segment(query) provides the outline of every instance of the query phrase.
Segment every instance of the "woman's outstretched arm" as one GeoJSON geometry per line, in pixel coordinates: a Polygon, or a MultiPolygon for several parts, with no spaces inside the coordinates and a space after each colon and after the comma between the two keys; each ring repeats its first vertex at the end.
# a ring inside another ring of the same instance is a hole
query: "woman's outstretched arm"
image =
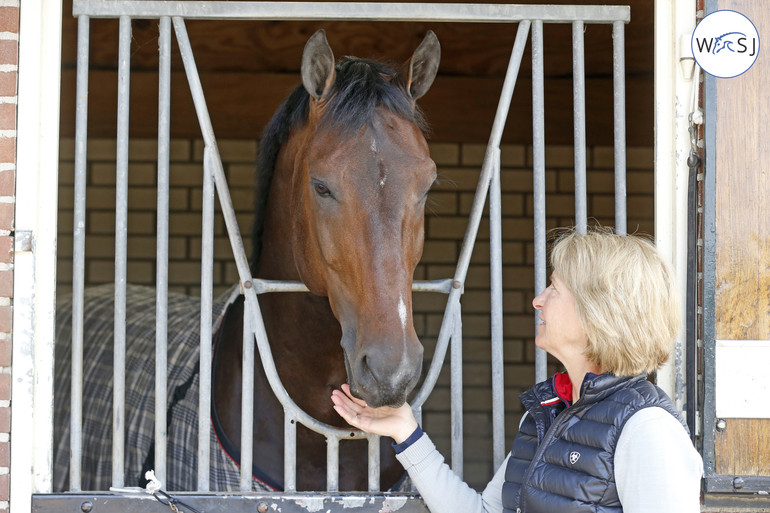
{"type": "MultiPolygon", "coordinates": [[[[458,477],[444,461],[443,457],[426,434],[422,433],[420,437],[397,455],[429,509],[435,513],[502,513],[502,491],[507,458],[481,495],[472,489],[458,477]]],[[[351,396],[348,385],[342,385],[342,391],[334,390],[332,397],[335,410],[352,426],[368,432],[391,437],[397,444],[401,444],[415,433],[420,434],[417,423],[408,404],[398,408],[369,408],[364,401],[351,396]]]]}

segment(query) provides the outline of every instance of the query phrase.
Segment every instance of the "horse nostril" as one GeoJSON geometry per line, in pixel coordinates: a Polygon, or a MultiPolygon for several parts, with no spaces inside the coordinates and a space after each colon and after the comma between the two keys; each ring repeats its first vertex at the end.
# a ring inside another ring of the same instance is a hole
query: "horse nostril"
{"type": "Polygon", "coordinates": [[[359,360],[359,380],[362,384],[370,386],[370,385],[377,384],[380,380],[375,369],[371,365],[371,360],[368,354],[363,354],[359,360]]]}

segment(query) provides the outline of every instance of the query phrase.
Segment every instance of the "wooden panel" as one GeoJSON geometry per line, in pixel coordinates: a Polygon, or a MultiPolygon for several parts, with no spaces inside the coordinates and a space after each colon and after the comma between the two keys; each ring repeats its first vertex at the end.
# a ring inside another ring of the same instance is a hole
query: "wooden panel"
{"type": "MultiPolygon", "coordinates": [[[[200,75],[216,136],[222,138],[253,139],[259,137],[263,127],[285,96],[299,82],[296,74],[209,72],[200,75]]],[[[432,127],[432,140],[450,142],[486,142],[489,136],[503,80],[499,78],[479,78],[439,76],[430,92],[419,101],[432,127]]],[[[91,71],[90,77],[88,134],[95,137],[115,137],[117,111],[117,74],[111,71],[91,71]]],[[[157,137],[157,73],[133,72],[131,79],[130,133],[132,137],[157,137]]],[[[572,83],[570,79],[551,79],[546,82],[546,144],[572,144],[572,83]]],[[[601,144],[612,145],[612,84],[605,80],[588,78],[586,82],[587,141],[589,145],[601,144]]],[[[627,83],[628,109],[627,141],[630,146],[641,146],[649,144],[653,122],[651,76],[648,80],[627,83]]],[[[181,71],[172,74],[171,131],[173,137],[199,137],[200,133],[186,78],[181,71]]],[[[523,79],[516,86],[503,141],[507,143],[527,143],[531,141],[531,82],[523,79]]],[[[61,135],[69,137],[74,135],[75,70],[64,70],[62,78],[61,135]]]]}
{"type": "MultiPolygon", "coordinates": [[[[748,72],[736,78],[717,80],[716,159],[716,338],[732,340],[770,340],[770,189],[770,144],[767,140],[767,121],[770,117],[770,97],[765,86],[770,78],[770,65],[767,58],[760,58],[748,72]]],[[[770,419],[726,419],[727,430],[715,433],[716,473],[728,475],[770,476],[770,419]]],[[[764,41],[770,36],[770,12],[764,5],[748,0],[721,0],[719,9],[732,9],[745,14],[753,21],[764,41]]],[[[757,396],[759,401],[768,399],[757,396]]]]}
{"type": "Polygon", "coordinates": [[[718,474],[731,475],[765,476],[770,475],[770,430],[770,419],[726,419],[726,429],[722,431],[717,431],[715,436],[716,454],[715,470],[718,474]]]}
{"type": "MultiPolygon", "coordinates": [[[[751,69],[739,77],[717,81],[716,219],[717,241],[716,288],[716,338],[738,340],[770,340],[770,207],[770,144],[767,139],[767,121],[770,117],[770,96],[767,92],[767,84],[770,80],[770,64],[767,58],[759,58],[751,69]]],[[[760,39],[770,40],[770,10],[750,0],[720,2],[720,8],[736,10],[745,14],[754,22],[760,33],[760,39]]]]}
{"type": "MultiPolygon", "coordinates": [[[[186,22],[200,70],[267,72],[298,71],[302,49],[308,37],[319,28],[325,28],[331,45],[337,55],[356,55],[402,61],[409,57],[428,29],[436,31],[442,46],[441,74],[471,76],[500,76],[505,72],[516,32],[516,24],[494,24],[371,22],[275,22],[209,20],[186,22]]],[[[626,26],[627,66],[631,74],[652,73],[653,3],[646,0],[634,0],[622,3],[631,4],[631,22],[626,26]]],[[[548,76],[563,76],[571,73],[571,27],[567,25],[548,25],[545,30],[544,59],[548,76]]],[[[601,74],[609,76],[612,70],[611,28],[607,25],[593,25],[585,27],[586,71],[594,76],[601,74]]],[[[91,64],[96,69],[115,68],[117,61],[117,21],[93,19],[91,23],[91,64]]],[[[157,70],[157,21],[138,20],[133,25],[132,66],[136,69],[157,70]]],[[[71,16],[64,16],[62,57],[65,67],[73,67],[76,61],[76,41],[77,23],[71,16]]],[[[586,0],[574,1],[563,0],[549,3],[576,4],[615,4],[619,2],[586,0]]],[[[526,58],[522,66],[522,73],[529,74],[530,61],[526,58]]],[[[65,0],[64,13],[71,12],[71,0],[65,0]]],[[[174,58],[174,69],[181,70],[181,60],[174,58]]],[[[542,3],[535,0],[523,0],[514,3],[542,3]]]]}

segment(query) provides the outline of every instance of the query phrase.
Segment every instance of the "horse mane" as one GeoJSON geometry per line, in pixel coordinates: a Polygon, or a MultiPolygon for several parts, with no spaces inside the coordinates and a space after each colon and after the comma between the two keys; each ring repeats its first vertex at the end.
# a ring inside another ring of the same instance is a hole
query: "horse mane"
{"type": "MultiPolygon", "coordinates": [[[[404,86],[396,77],[396,71],[387,65],[376,61],[344,56],[336,65],[335,82],[319,124],[333,127],[343,136],[350,136],[373,119],[375,108],[381,106],[415,124],[425,133],[428,128],[422,113],[404,86]]],[[[253,247],[250,265],[254,275],[261,253],[264,222],[268,204],[270,186],[279,152],[292,130],[303,125],[307,120],[309,109],[309,96],[301,82],[283,102],[264,129],[260,143],[257,164],[255,218],[252,231],[252,241],[253,247]]]]}

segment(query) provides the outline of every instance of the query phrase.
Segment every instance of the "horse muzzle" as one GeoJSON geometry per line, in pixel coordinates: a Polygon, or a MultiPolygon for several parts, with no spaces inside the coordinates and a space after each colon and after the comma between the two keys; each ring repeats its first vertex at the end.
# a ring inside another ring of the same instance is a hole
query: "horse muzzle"
{"type": "Polygon", "coordinates": [[[368,405],[374,408],[384,406],[399,407],[405,403],[408,395],[415,388],[421,373],[423,349],[416,337],[413,343],[405,345],[400,341],[398,345],[402,346],[403,351],[395,352],[386,343],[358,350],[351,354],[345,351],[345,360],[349,384],[353,395],[366,401],[368,405]]]}

